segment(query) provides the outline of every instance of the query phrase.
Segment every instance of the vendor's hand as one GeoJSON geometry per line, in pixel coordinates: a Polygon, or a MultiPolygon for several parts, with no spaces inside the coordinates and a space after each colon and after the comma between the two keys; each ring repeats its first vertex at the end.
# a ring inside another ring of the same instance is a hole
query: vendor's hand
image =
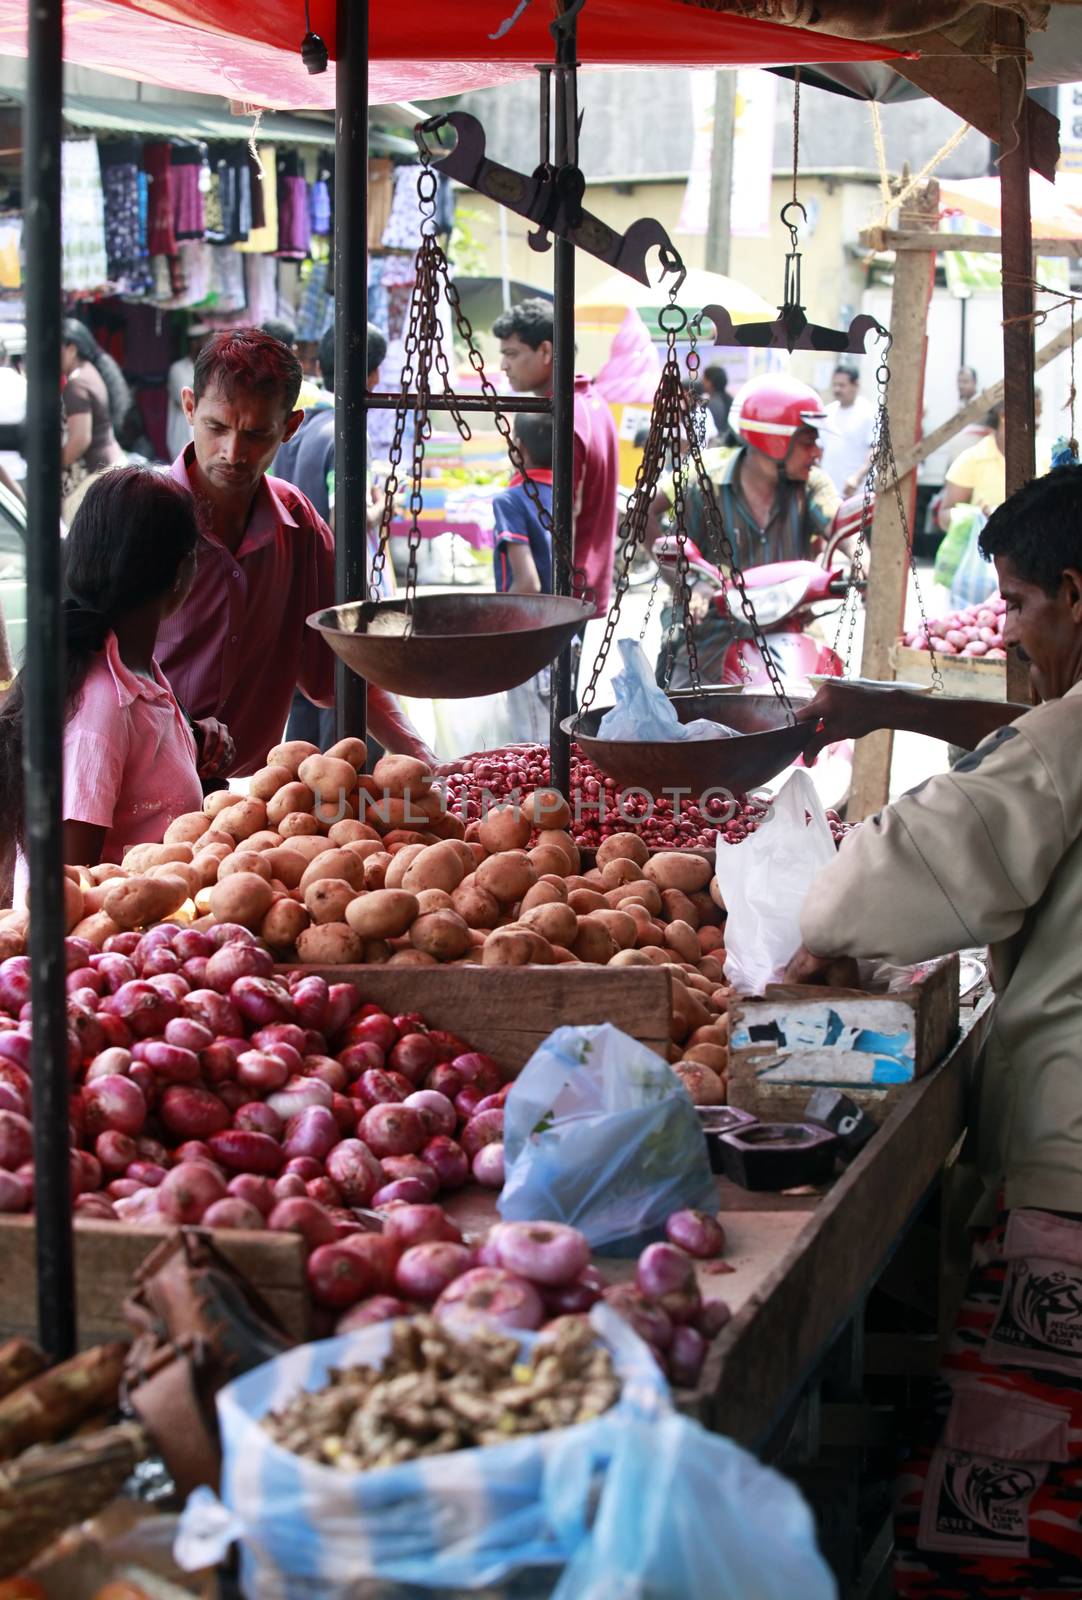
{"type": "Polygon", "coordinates": [[[795,713],[798,723],[809,724],[812,732],[803,754],[806,764],[811,765],[826,746],[843,740],[859,738],[878,729],[890,726],[889,711],[890,701],[885,691],[863,688],[838,679],[822,685],[813,699],[795,713]]]}
{"type": "Polygon", "coordinates": [[[701,622],[709,615],[718,591],[714,585],[700,582],[693,585],[689,598],[689,611],[694,623],[701,622]]]}
{"type": "Polygon", "coordinates": [[[235,744],[226,726],[214,718],[205,718],[194,723],[198,755],[197,771],[200,778],[223,777],[231,770],[236,758],[235,744]]]}
{"type": "Polygon", "coordinates": [[[847,957],[822,957],[814,954],[802,945],[787,967],[784,981],[789,984],[827,986],[833,988],[856,988],[858,983],[858,971],[856,961],[847,957]]]}

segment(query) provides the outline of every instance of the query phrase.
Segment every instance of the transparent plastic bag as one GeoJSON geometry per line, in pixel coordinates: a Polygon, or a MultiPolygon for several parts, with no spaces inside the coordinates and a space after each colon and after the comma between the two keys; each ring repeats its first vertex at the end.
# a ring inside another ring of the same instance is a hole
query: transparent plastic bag
{"type": "Polygon", "coordinates": [[[800,947],[800,916],[806,894],[816,874],[836,857],[835,844],[820,800],[808,772],[798,768],[783,786],[759,829],[738,844],[717,843],[715,873],[727,912],[725,976],[741,994],[762,994],[767,985],[782,981],[787,965],[800,947]]]}
{"type": "Polygon", "coordinates": [[[634,1422],[621,1432],[608,1471],[594,1527],[569,1563],[551,1598],[555,1600],[778,1600],[837,1600],[836,1583],[817,1547],[812,1514],[795,1486],[730,1441],[675,1413],[647,1426],[634,1422]]]}
{"type": "Polygon", "coordinates": [[[514,1083],[504,1107],[505,1182],[497,1206],[507,1220],[555,1220],[578,1227],[596,1250],[611,1254],[630,1254],[661,1235],[668,1215],[684,1207],[716,1210],[716,1190],[697,1113],[683,1085],[663,1058],[609,1024],[558,1028],[533,1055],[514,1083]]]}
{"type": "Polygon", "coordinates": [[[686,724],[681,724],[674,706],[655,680],[655,675],[640,644],[635,640],[623,639],[618,641],[624,669],[613,677],[614,707],[601,719],[597,732],[598,738],[639,742],[704,740],[736,737],[735,730],[709,719],[698,719],[686,724]]]}

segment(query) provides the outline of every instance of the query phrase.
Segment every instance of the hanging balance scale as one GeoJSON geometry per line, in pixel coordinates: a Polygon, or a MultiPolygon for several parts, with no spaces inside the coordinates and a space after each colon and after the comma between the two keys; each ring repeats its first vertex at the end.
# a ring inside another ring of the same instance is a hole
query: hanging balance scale
{"type": "MultiPolygon", "coordinates": [[[[418,182],[422,240],[416,260],[416,286],[411,300],[378,545],[370,574],[369,597],[315,613],[307,619],[344,663],[368,682],[394,694],[424,698],[463,698],[489,695],[521,685],[554,660],[594,612],[585,599],[543,594],[416,594],[425,452],[432,431],[431,410],[449,411],[463,440],[471,438],[463,398],[453,392],[440,317],[441,298],[447,303],[479,379],[485,405],[506,441],[512,465],[525,472],[504,409],[544,411],[546,401],[506,408],[487,375],[436,232],[435,209],[437,178],[432,169],[432,153],[423,135],[445,120],[438,118],[416,130],[422,161],[418,182]],[[407,419],[412,413],[414,425],[408,501],[408,558],[403,597],[381,599],[381,581],[387,560],[407,419]]],[[[545,527],[556,537],[549,513],[525,473],[524,484],[545,527]]]]}

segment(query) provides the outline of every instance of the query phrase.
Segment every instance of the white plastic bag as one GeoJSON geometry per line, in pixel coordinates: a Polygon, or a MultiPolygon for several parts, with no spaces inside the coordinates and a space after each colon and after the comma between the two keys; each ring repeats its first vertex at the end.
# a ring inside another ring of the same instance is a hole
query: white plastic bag
{"type": "Polygon", "coordinates": [[[789,962],[800,947],[800,916],[807,891],[816,874],[836,856],[835,845],[819,797],[807,772],[797,768],[781,790],[758,830],[736,846],[719,839],[716,849],[716,879],[727,910],[725,976],[741,994],[762,994],[767,985],[781,981],[789,962]]]}
{"type": "Polygon", "coordinates": [[[697,719],[687,724],[681,724],[675,708],[658,684],[639,641],[624,639],[617,643],[625,666],[613,679],[615,705],[600,721],[596,736],[603,739],[624,740],[639,742],[700,740],[735,737],[735,730],[707,719],[697,719]]]}

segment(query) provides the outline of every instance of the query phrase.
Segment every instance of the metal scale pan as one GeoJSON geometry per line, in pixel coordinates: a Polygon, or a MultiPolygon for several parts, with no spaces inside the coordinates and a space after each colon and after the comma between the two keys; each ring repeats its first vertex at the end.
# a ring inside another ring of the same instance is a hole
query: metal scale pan
{"type": "MultiPolygon", "coordinates": [[[[738,737],[716,740],[636,742],[599,739],[594,735],[608,707],[590,711],[578,719],[570,717],[561,724],[590,759],[622,788],[639,788],[655,796],[677,787],[698,795],[713,787],[740,795],[776,776],[798,757],[814,731],[809,724],[791,725],[784,706],[773,694],[747,694],[738,689],[705,689],[698,693],[681,691],[669,696],[683,724],[702,717],[738,729],[738,737]]],[[[808,701],[808,696],[789,696],[794,709],[808,701]]]]}
{"type": "Polygon", "coordinates": [[[489,695],[520,685],[551,663],[593,614],[593,608],[581,600],[549,595],[445,593],[415,597],[411,630],[406,600],[352,602],[311,615],[306,619],[350,669],[370,683],[392,693],[420,698],[454,699],[489,695]]]}

